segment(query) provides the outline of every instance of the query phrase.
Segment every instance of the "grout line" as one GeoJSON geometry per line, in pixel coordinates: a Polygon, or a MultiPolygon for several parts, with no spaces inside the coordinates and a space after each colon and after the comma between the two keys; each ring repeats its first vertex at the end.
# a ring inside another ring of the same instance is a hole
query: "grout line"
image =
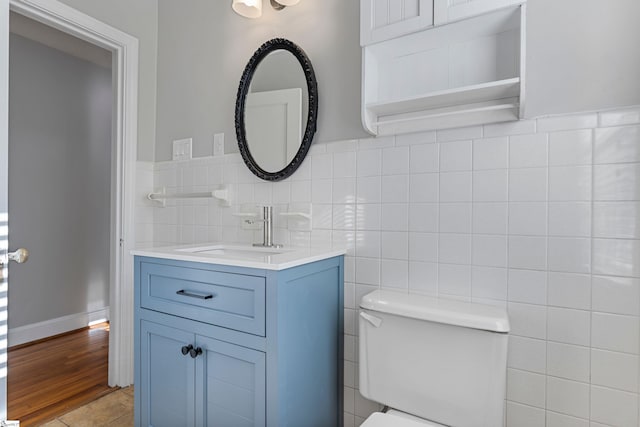
{"type": "MultiPolygon", "coordinates": [[[[505,266],[506,270],[506,284],[505,302],[507,313],[510,311],[509,292],[510,266],[510,259],[509,255],[510,243],[509,229],[510,221],[509,211],[511,199],[510,189],[511,177],[510,147],[511,143],[511,136],[508,136],[506,147],[507,151],[506,155],[507,165],[507,195],[506,210],[507,208],[506,217],[506,228],[505,232],[506,238],[506,262],[505,266]]],[[[508,399],[509,394],[508,379],[508,369],[507,371],[505,389],[505,399],[508,399]]],[[[505,415],[505,425],[507,421],[507,417],[505,415]]],[[[507,356],[507,366],[508,364],[508,354],[507,356]]]]}
{"type": "MultiPolygon", "coordinates": [[[[594,254],[594,215],[595,183],[595,137],[595,130],[591,129],[591,163],[590,167],[591,175],[591,194],[590,207],[590,242],[589,289],[590,300],[589,301],[589,309],[590,313],[589,318],[589,349],[588,353],[589,379],[589,419],[591,422],[592,388],[592,376],[593,330],[593,276],[594,254]]],[[[600,123],[600,115],[598,115],[598,126],[600,123]]]]}
{"type": "Polygon", "coordinates": [[[548,385],[550,376],[548,370],[549,359],[548,355],[549,331],[549,237],[550,209],[549,210],[551,183],[550,138],[549,133],[546,133],[545,144],[546,142],[546,172],[546,198],[545,202],[546,218],[545,230],[546,248],[545,246],[546,252],[545,256],[546,266],[545,281],[546,279],[545,290],[545,298],[546,302],[545,306],[545,330],[546,334],[545,339],[545,408],[545,427],[547,423],[547,415],[549,394],[548,385]]]}

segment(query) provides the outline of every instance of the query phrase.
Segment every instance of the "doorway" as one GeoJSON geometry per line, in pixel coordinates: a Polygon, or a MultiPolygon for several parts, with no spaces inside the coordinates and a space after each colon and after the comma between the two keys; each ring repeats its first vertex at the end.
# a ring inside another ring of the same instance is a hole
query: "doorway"
{"type": "MultiPolygon", "coordinates": [[[[9,99],[9,214],[11,221],[10,248],[25,246],[31,254],[27,263],[12,268],[8,320],[10,349],[109,319],[111,193],[112,171],[112,121],[113,101],[111,52],[74,37],[14,12],[10,14],[9,99]]],[[[36,351],[38,344],[9,352],[9,361],[14,363],[8,371],[8,414],[11,419],[31,420],[58,408],[63,408],[80,393],[89,394],[95,386],[98,392],[107,387],[107,354],[92,358],[64,358],[53,364],[51,357],[40,357],[30,365],[20,364],[14,353],[36,351]],[[76,390],[70,397],[64,393],[48,394],[46,384],[55,388],[58,384],[65,390],[76,390]],[[39,380],[40,387],[31,387],[25,367],[39,380]],[[85,380],[88,385],[73,389],[68,384],[83,384],[82,372],[93,374],[85,380]]],[[[52,343],[65,339],[57,338],[48,342],[52,343]]]]}
{"type": "MultiPolygon", "coordinates": [[[[138,40],[112,27],[55,0],[0,0],[0,79],[3,87],[8,81],[8,11],[13,11],[106,49],[112,52],[113,86],[114,105],[112,133],[114,152],[112,158],[110,246],[111,261],[109,295],[111,330],[109,337],[109,386],[128,386],[133,381],[133,258],[129,254],[134,242],[134,213],[137,119],[138,40]]],[[[6,165],[8,126],[5,119],[8,115],[7,96],[0,103],[0,163],[6,165]]],[[[2,233],[11,232],[11,218],[6,228],[8,189],[6,171],[4,165],[0,170],[0,220],[6,221],[2,233]]],[[[6,368],[4,363],[0,378],[0,421],[6,418],[6,368]]],[[[15,267],[0,266],[4,277],[0,277],[0,283],[4,289],[12,287],[7,272],[15,267]]],[[[0,238],[0,263],[6,263],[8,250],[6,236],[0,238]]],[[[6,325],[4,331],[5,338],[0,340],[0,357],[6,357],[6,325]]],[[[0,318],[7,318],[8,305],[0,307],[0,318]]]]}
{"type": "Polygon", "coordinates": [[[110,248],[112,149],[112,60],[110,52],[16,13],[10,14],[9,163],[9,215],[11,219],[10,248],[25,246],[31,252],[29,261],[12,269],[12,287],[9,293],[9,348],[88,326],[92,323],[108,320],[110,271],[110,248]]]}

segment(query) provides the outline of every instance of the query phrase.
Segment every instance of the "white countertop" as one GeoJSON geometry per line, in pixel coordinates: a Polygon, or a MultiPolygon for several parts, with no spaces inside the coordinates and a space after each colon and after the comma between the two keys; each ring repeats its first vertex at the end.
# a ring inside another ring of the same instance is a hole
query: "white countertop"
{"type": "Polygon", "coordinates": [[[231,266],[272,270],[282,270],[317,261],[343,255],[347,253],[345,249],[326,248],[301,248],[293,247],[271,248],[254,247],[250,245],[219,243],[207,243],[201,244],[174,246],[131,250],[132,255],[166,259],[207,263],[231,266]]]}

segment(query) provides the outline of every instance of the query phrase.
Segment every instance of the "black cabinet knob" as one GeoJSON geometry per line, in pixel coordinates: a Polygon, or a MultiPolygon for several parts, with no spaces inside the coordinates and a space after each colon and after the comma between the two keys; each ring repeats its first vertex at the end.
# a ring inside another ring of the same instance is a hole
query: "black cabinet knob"
{"type": "Polygon", "coordinates": [[[183,346],[181,349],[182,354],[185,355],[189,354],[192,350],[193,352],[193,347],[190,343],[188,346],[183,346]]]}
{"type": "Polygon", "coordinates": [[[199,347],[197,348],[191,348],[189,352],[190,356],[195,359],[196,358],[203,353],[202,349],[199,347]]]}

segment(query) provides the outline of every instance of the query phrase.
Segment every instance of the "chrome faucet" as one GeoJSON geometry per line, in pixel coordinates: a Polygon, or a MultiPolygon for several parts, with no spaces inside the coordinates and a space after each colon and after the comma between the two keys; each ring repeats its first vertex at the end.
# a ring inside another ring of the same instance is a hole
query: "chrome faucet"
{"type": "Polygon", "coordinates": [[[263,206],[262,208],[263,214],[262,219],[255,220],[253,219],[249,219],[245,220],[248,224],[252,224],[256,222],[263,222],[263,243],[254,243],[253,246],[258,247],[262,247],[277,248],[283,245],[275,244],[273,242],[273,206],[263,206]]]}

